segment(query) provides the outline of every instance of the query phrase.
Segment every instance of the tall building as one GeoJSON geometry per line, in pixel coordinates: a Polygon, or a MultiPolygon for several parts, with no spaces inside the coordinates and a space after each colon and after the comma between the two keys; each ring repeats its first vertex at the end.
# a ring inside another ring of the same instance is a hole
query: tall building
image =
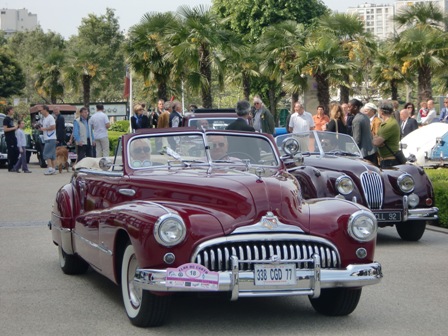
{"type": "Polygon", "coordinates": [[[16,33],[14,32],[29,31],[34,30],[38,25],[37,19],[37,15],[31,13],[26,9],[4,9],[6,8],[0,10],[0,30],[3,30],[7,36],[16,33]]]}
{"type": "Polygon", "coordinates": [[[385,39],[394,35],[394,25],[393,21],[394,11],[394,5],[381,5],[365,3],[354,7],[349,7],[346,13],[358,16],[361,21],[363,22],[365,31],[369,32],[375,36],[379,39],[385,39]]]}

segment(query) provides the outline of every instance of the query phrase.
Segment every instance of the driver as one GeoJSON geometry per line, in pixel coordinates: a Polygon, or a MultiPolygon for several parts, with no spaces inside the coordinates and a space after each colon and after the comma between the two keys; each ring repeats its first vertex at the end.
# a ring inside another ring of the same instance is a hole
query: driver
{"type": "Polygon", "coordinates": [[[208,141],[210,148],[210,154],[212,158],[212,160],[218,160],[225,159],[227,158],[228,150],[228,145],[227,138],[224,136],[213,135],[208,137],[208,141]]]}
{"type": "Polygon", "coordinates": [[[208,129],[210,128],[209,123],[207,119],[202,119],[198,120],[197,124],[197,128],[200,130],[204,129],[208,129]]]}
{"type": "Polygon", "coordinates": [[[153,166],[150,160],[151,156],[151,149],[150,145],[148,141],[143,139],[139,139],[132,141],[130,148],[131,166],[133,168],[146,167],[153,166]]]}

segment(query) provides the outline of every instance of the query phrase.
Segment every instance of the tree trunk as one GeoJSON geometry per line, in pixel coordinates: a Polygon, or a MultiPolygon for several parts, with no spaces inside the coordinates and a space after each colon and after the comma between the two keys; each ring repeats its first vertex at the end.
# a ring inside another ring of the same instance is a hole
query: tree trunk
{"type": "Polygon", "coordinates": [[[167,83],[163,81],[164,82],[159,82],[157,91],[158,97],[156,98],[160,99],[164,99],[162,100],[167,101],[167,83]]]}
{"type": "Polygon", "coordinates": [[[330,110],[329,109],[330,96],[329,91],[329,86],[328,75],[319,73],[315,75],[315,79],[317,84],[317,96],[319,104],[323,106],[326,111],[330,110]]]}
{"type": "Polygon", "coordinates": [[[349,99],[349,97],[350,89],[344,85],[340,85],[339,90],[340,88],[340,102],[341,104],[346,103],[348,103],[349,99]]]}
{"type": "Polygon", "coordinates": [[[250,76],[247,73],[243,72],[242,77],[242,82],[244,99],[248,101],[250,100],[251,84],[250,76]]]}
{"type": "Polygon", "coordinates": [[[299,97],[299,93],[296,92],[291,95],[291,106],[290,111],[294,111],[294,106],[297,101],[298,103],[299,97]]]}
{"type": "Polygon", "coordinates": [[[89,75],[83,75],[82,79],[83,91],[83,102],[84,106],[88,108],[90,104],[90,92],[91,80],[91,76],[89,75]]]}
{"type": "Polygon", "coordinates": [[[391,89],[391,99],[394,100],[398,101],[398,88],[397,81],[393,79],[392,79],[390,83],[391,89]]]}
{"type": "Polygon", "coordinates": [[[207,46],[202,45],[200,49],[200,72],[202,76],[206,83],[202,83],[201,88],[202,104],[204,108],[212,108],[213,102],[211,91],[211,82],[212,80],[211,75],[211,71],[210,52],[207,46]]]}
{"type": "Polygon", "coordinates": [[[422,65],[422,66],[418,68],[418,93],[419,103],[422,101],[426,101],[433,98],[432,97],[431,76],[431,71],[428,65],[422,65]]]}
{"type": "Polygon", "coordinates": [[[270,107],[270,111],[274,118],[275,125],[277,125],[277,121],[276,94],[276,83],[272,81],[269,81],[269,91],[268,91],[270,107]]]}

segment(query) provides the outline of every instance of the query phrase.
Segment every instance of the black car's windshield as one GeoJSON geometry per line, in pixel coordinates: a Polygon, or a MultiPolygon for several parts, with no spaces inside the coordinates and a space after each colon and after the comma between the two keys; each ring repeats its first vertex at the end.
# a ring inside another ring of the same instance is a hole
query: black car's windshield
{"type": "Polygon", "coordinates": [[[282,152],[282,145],[285,140],[292,137],[296,139],[299,143],[301,152],[304,153],[315,154],[324,156],[325,155],[350,156],[357,157],[362,157],[359,149],[351,136],[339,133],[319,131],[312,131],[308,132],[304,132],[291,134],[287,134],[276,137],[276,144],[282,152]]]}

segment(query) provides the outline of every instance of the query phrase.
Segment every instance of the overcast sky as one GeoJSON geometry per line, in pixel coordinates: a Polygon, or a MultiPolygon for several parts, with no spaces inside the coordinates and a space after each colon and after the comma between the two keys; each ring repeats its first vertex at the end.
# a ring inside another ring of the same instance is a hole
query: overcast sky
{"type": "MultiPolygon", "coordinates": [[[[155,11],[159,12],[174,11],[181,5],[187,4],[191,7],[201,4],[211,5],[212,0],[106,0],[79,0],[75,1],[71,0],[0,0],[0,8],[17,9],[25,8],[30,12],[37,15],[38,21],[45,32],[49,30],[59,33],[67,38],[71,35],[77,34],[77,29],[81,22],[82,18],[86,17],[91,13],[98,15],[104,15],[106,8],[110,8],[115,9],[115,13],[119,20],[120,26],[123,31],[127,31],[132,25],[137,24],[145,13],[155,11]]],[[[356,0],[324,0],[324,2],[330,9],[344,12],[349,7],[355,7],[366,2],[380,4],[391,4],[394,0],[372,0],[368,1],[356,0]]],[[[296,0],[299,1],[308,1],[306,0],[296,0]]]]}

